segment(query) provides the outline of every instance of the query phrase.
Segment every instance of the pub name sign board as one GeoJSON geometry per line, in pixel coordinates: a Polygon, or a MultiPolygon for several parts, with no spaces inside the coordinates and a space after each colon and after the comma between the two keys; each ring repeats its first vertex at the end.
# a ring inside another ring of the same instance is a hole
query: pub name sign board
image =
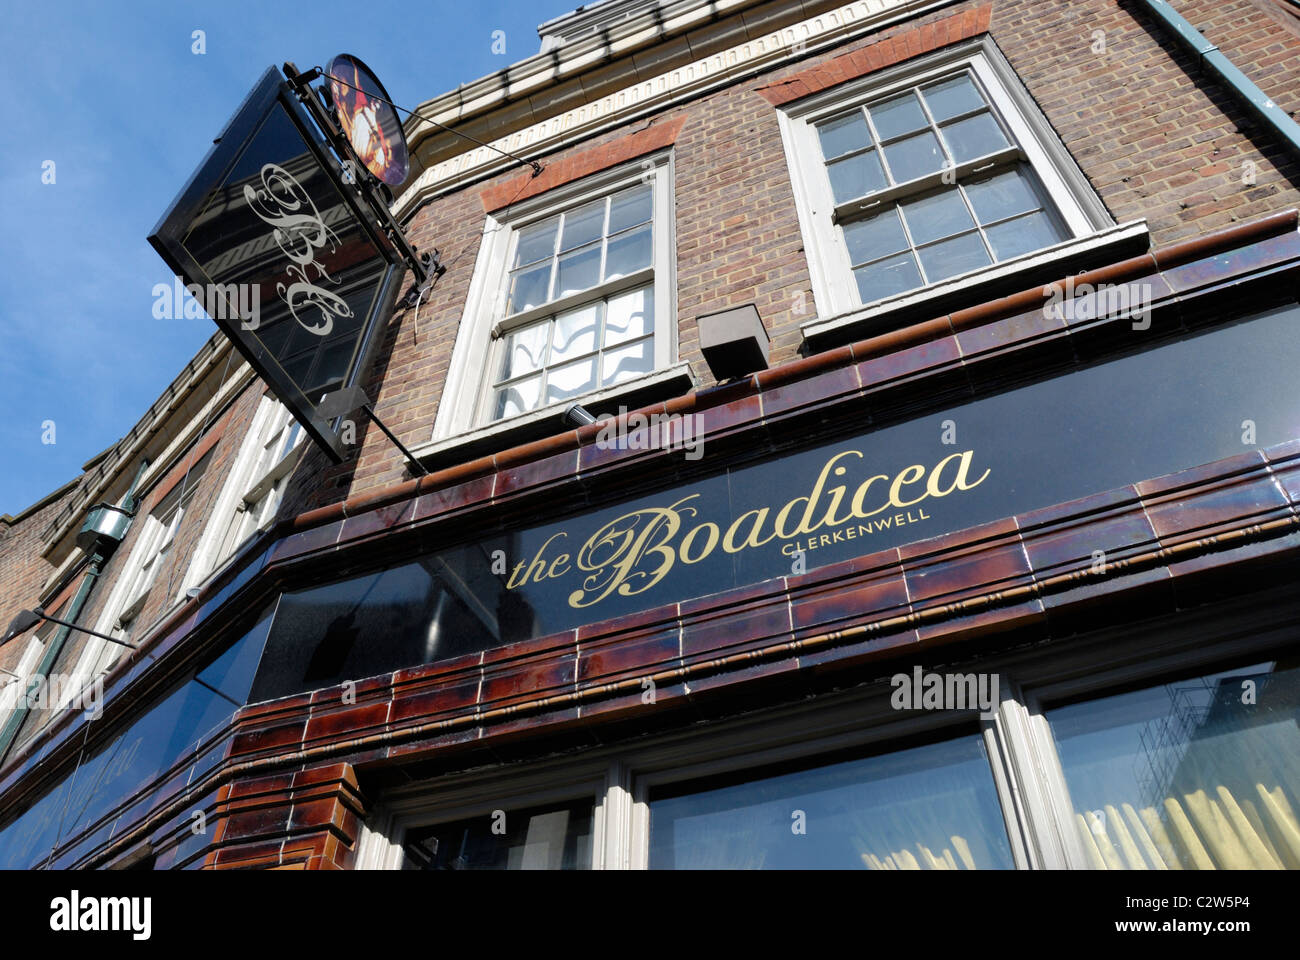
{"type": "Polygon", "coordinates": [[[406,263],[389,235],[381,228],[361,189],[355,186],[358,168],[347,146],[332,145],[282,74],[274,66],[265,72],[150,236],[148,241],[312,438],[336,462],[345,459],[343,441],[319,407],[325,395],[353,386],[367,366],[378,320],[390,312],[406,263]]]}

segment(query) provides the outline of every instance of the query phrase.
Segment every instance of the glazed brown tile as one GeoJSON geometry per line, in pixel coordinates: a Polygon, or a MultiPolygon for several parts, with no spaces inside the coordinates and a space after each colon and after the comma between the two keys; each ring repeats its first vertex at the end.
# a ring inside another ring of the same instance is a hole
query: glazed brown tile
{"type": "Polygon", "coordinates": [[[498,472],[493,498],[502,498],[533,488],[571,481],[578,471],[579,452],[576,448],[568,452],[541,460],[517,464],[498,472]]]}
{"type": "Polygon", "coordinates": [[[303,743],[310,745],[315,741],[326,739],[348,739],[382,731],[387,721],[390,704],[386,702],[362,705],[343,710],[335,710],[318,714],[314,712],[308,721],[303,743]]]}
{"type": "Polygon", "coordinates": [[[920,565],[906,567],[906,580],[909,598],[914,607],[919,609],[937,601],[950,603],[967,596],[1005,589],[1030,580],[1030,569],[1022,546],[1018,542],[965,553],[957,558],[936,560],[920,565]]]}
{"type": "Polygon", "coordinates": [[[576,666],[576,655],[572,653],[531,662],[527,662],[495,670],[485,669],[479,709],[486,711],[512,703],[552,696],[573,690],[576,666]]]}
{"type": "Polygon", "coordinates": [[[829,590],[809,595],[795,595],[790,599],[796,638],[811,633],[821,633],[906,612],[908,605],[908,595],[903,576],[901,572],[891,576],[844,582],[829,590]]]}
{"type": "Polygon", "coordinates": [[[306,724],[306,717],[282,724],[266,726],[251,730],[245,730],[235,735],[231,743],[230,754],[232,758],[271,749],[282,748],[296,748],[301,743],[306,724]]]}
{"type": "Polygon", "coordinates": [[[646,676],[679,664],[680,640],[679,629],[674,628],[589,646],[579,645],[577,679],[579,688],[591,684],[605,683],[628,676],[646,676]]]}
{"type": "Polygon", "coordinates": [[[762,414],[766,421],[837,403],[857,396],[860,392],[857,367],[850,365],[834,368],[807,378],[791,381],[767,389],[760,395],[762,414]]]}
{"type": "Polygon", "coordinates": [[[417,692],[395,696],[389,722],[393,726],[437,720],[473,711],[479,699],[480,685],[477,679],[468,683],[448,683],[422,688],[417,692]]]}
{"type": "Polygon", "coordinates": [[[412,498],[365,511],[344,520],[339,542],[344,543],[379,534],[408,523],[414,519],[415,499],[412,498]]]}
{"type": "Polygon", "coordinates": [[[418,522],[485,505],[492,500],[496,477],[495,473],[441,487],[422,493],[416,500],[412,520],[418,522]]]}

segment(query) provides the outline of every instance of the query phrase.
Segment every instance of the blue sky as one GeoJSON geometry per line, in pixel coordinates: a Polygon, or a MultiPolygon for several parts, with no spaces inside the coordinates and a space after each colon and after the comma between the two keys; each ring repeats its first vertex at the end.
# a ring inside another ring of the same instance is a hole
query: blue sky
{"type": "Polygon", "coordinates": [[[171,275],[145,239],[263,69],[291,60],[304,70],[344,51],[360,57],[378,74],[396,103],[408,107],[525,58],[539,49],[536,25],[578,7],[576,0],[480,0],[448,2],[219,0],[200,3],[181,0],[44,0],[8,6],[0,42],[6,92],[0,146],[0,513],[15,514],[80,473],[81,464],[123,436],[216,328],[209,320],[154,320],[151,288],[171,275]],[[206,54],[192,53],[194,30],[205,31],[206,54]],[[505,55],[492,53],[494,30],[505,31],[505,55]],[[52,185],[41,182],[46,160],[54,161],[52,185]],[[53,420],[53,444],[44,425],[53,420]]]}

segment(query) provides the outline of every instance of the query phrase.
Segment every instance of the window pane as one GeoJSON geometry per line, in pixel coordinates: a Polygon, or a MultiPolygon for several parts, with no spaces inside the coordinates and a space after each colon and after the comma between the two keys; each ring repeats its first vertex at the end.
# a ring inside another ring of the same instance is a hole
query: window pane
{"type": "Polygon", "coordinates": [[[1018,167],[981,180],[965,183],[965,190],[978,219],[984,224],[1039,208],[1039,201],[1024,170],[1018,167]]]}
{"type": "Polygon", "coordinates": [[[554,327],[550,362],[555,363],[593,352],[597,346],[597,333],[601,304],[597,302],[557,316],[554,327]]]}
{"type": "Polygon", "coordinates": [[[887,183],[876,150],[872,151],[829,164],[827,168],[835,202],[840,203],[859,197],[883,188],[887,183]]]}
{"type": "Polygon", "coordinates": [[[922,134],[899,141],[884,148],[886,158],[895,181],[903,182],[935,172],[941,169],[945,160],[936,137],[932,132],[925,130],[922,134]]]}
{"type": "Polygon", "coordinates": [[[932,283],[989,265],[992,261],[982,240],[976,232],[941,242],[918,251],[928,281],[932,283]]]}
{"type": "Polygon", "coordinates": [[[551,261],[547,260],[535,267],[526,268],[513,275],[510,299],[506,313],[514,313],[547,302],[551,268],[551,261]]]}
{"type": "Polygon", "coordinates": [[[825,160],[830,160],[869,145],[872,139],[863,114],[859,109],[849,115],[820,124],[817,128],[825,160]]]}
{"type": "Polygon", "coordinates": [[[653,338],[608,351],[604,356],[602,385],[610,385],[654,370],[653,338]]]}
{"type": "Polygon", "coordinates": [[[404,842],[404,870],[504,869],[515,870],[538,869],[589,869],[591,865],[592,802],[585,800],[559,807],[536,808],[522,811],[506,810],[503,825],[499,817],[487,814],[453,823],[409,830],[404,842]]]}
{"type": "Polygon", "coordinates": [[[1300,736],[1295,719],[1300,712],[1300,669],[1264,664],[1049,710],[1047,716],[1058,747],[1081,841],[1092,866],[1099,869],[1300,869],[1300,736]]]}
{"type": "Polygon", "coordinates": [[[554,254],[555,233],[559,218],[551,218],[543,222],[520,230],[517,243],[515,259],[512,267],[529,264],[554,254]]]}
{"type": "Polygon", "coordinates": [[[1002,149],[1008,146],[1008,141],[991,114],[985,112],[950,124],[941,128],[946,142],[955,161],[961,162],[979,157],[1002,149]]]}
{"type": "Polygon", "coordinates": [[[843,229],[851,263],[858,264],[877,259],[886,255],[904,250],[909,246],[895,207],[868,219],[846,224],[843,229]]]}
{"type": "Polygon", "coordinates": [[[649,221],[652,217],[653,201],[651,186],[647,185],[622,192],[614,196],[611,201],[610,220],[608,232],[614,234],[635,225],[649,221]]]}
{"type": "Polygon", "coordinates": [[[546,341],[549,321],[544,321],[507,334],[502,353],[502,361],[497,379],[501,380],[510,379],[541,368],[545,360],[546,341]]]}
{"type": "Polygon", "coordinates": [[[606,200],[602,199],[570,211],[565,216],[560,249],[566,251],[593,241],[600,237],[603,232],[606,200]]]}
{"type": "Polygon", "coordinates": [[[854,271],[861,299],[864,305],[889,296],[922,286],[922,279],[912,254],[908,253],[854,271]]]}
{"type": "Polygon", "coordinates": [[[914,93],[910,91],[902,95],[869,107],[870,114],[878,134],[882,139],[886,140],[919,130],[928,125],[927,121],[914,93]]]}
{"type": "Polygon", "coordinates": [[[528,411],[537,406],[540,393],[540,376],[536,376],[496,390],[493,417],[499,419],[528,411]]]}
{"type": "Polygon", "coordinates": [[[983,107],[984,101],[968,74],[964,74],[960,76],[923,88],[923,94],[931,112],[937,122],[942,122],[955,116],[983,107]]]}
{"type": "Polygon", "coordinates": [[[1063,239],[1059,229],[1047,215],[1041,212],[1036,212],[987,229],[988,238],[999,260],[1003,260],[1050,246],[1063,239]]]}
{"type": "Polygon", "coordinates": [[[597,244],[560,257],[557,276],[555,298],[595,286],[599,281],[601,247],[597,244]]]}
{"type": "Polygon", "coordinates": [[[651,265],[652,257],[652,226],[647,225],[610,239],[607,246],[605,274],[605,280],[615,279],[651,265]]]}
{"type": "Polygon", "coordinates": [[[606,346],[617,344],[645,335],[653,330],[653,286],[630,291],[611,298],[606,305],[606,318],[604,340],[606,346]]]}
{"type": "Polygon", "coordinates": [[[596,384],[596,356],[551,370],[548,375],[546,402],[551,403],[566,399],[595,388],[596,384]]]}
{"type": "Polygon", "coordinates": [[[899,204],[903,213],[914,244],[920,245],[972,229],[975,225],[966,205],[957,189],[951,188],[946,190],[899,204]]]}
{"type": "Polygon", "coordinates": [[[955,740],[770,776],[753,775],[739,783],[736,778],[650,792],[650,867],[658,869],[1010,869],[1014,864],[982,739],[974,735],[955,740]],[[802,812],[806,833],[793,832],[795,811],[802,812]]]}

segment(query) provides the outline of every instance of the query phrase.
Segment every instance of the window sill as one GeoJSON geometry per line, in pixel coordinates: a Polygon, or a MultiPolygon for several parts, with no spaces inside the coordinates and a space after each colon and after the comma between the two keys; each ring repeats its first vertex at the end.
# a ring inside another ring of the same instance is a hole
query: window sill
{"type": "Polygon", "coordinates": [[[688,363],[683,361],[607,388],[597,390],[557,403],[448,437],[429,441],[412,449],[412,454],[426,468],[434,470],[479,458],[514,446],[539,440],[563,431],[560,419],[565,408],[575,401],[599,418],[602,414],[617,415],[621,406],[630,410],[687,393],[697,387],[688,363]]]}
{"type": "Polygon", "coordinates": [[[815,353],[1002,296],[1030,288],[1037,284],[1055,282],[1070,273],[1083,271],[1127,257],[1138,255],[1149,249],[1150,239],[1145,219],[1118,225],[973,272],[862,307],[856,307],[831,317],[812,320],[801,325],[805,354],[815,353]]]}

